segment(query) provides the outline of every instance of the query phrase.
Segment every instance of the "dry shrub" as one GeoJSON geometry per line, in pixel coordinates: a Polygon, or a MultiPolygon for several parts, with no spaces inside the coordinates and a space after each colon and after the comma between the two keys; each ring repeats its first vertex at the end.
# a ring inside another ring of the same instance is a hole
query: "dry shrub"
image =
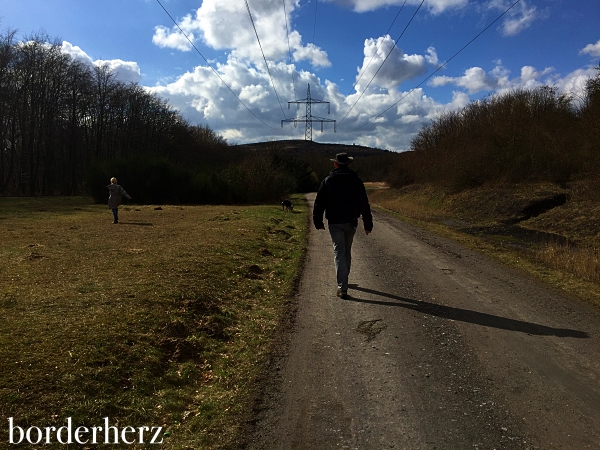
{"type": "Polygon", "coordinates": [[[600,249],[594,246],[580,247],[576,247],[571,245],[549,244],[536,251],[535,256],[549,266],[558,270],[569,273],[581,279],[594,283],[600,283],[600,249]]]}
{"type": "Polygon", "coordinates": [[[394,187],[400,187],[411,181],[418,183],[432,183],[458,190],[467,189],[492,182],[520,183],[526,181],[547,181],[563,183],[571,179],[574,175],[590,173],[590,163],[595,164],[589,157],[592,144],[583,145],[583,117],[588,128],[595,124],[590,105],[580,112],[573,105],[570,97],[558,93],[557,89],[545,86],[531,90],[517,90],[476,101],[459,111],[446,111],[420,130],[411,143],[412,157],[397,161],[395,174],[386,180],[394,187]]]}

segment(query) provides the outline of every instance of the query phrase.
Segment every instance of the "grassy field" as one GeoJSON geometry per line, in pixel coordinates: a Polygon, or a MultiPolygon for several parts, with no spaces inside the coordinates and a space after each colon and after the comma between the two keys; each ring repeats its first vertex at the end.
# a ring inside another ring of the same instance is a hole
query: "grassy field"
{"type": "MultiPolygon", "coordinates": [[[[304,253],[306,234],[306,205],[296,197],[294,213],[284,213],[279,206],[125,206],[120,208],[120,224],[113,225],[110,210],[85,198],[0,199],[0,404],[0,442],[8,442],[8,417],[21,427],[63,427],[70,416],[74,427],[103,425],[105,416],[117,427],[162,426],[163,448],[182,449],[233,448],[239,441],[256,393],[256,379],[263,367],[270,341],[290,303],[304,253]]],[[[148,448],[144,445],[130,445],[126,448],[148,448]]]]}
{"type": "Polygon", "coordinates": [[[442,188],[424,185],[407,187],[401,190],[389,189],[369,190],[369,196],[372,203],[433,232],[446,236],[487,254],[506,264],[527,272],[560,289],[600,306],[600,196],[597,182],[576,182],[565,186],[548,183],[529,183],[481,187],[460,192],[450,192],[442,188]],[[567,202],[535,217],[523,220],[522,211],[533,202],[547,197],[562,194],[567,196],[567,202]]]}

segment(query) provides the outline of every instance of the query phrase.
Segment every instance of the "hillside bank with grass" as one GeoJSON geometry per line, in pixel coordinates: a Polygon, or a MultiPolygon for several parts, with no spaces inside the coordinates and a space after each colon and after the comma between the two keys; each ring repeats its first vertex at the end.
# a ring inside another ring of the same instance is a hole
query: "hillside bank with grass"
{"type": "MultiPolygon", "coordinates": [[[[273,337],[287,314],[304,253],[307,221],[304,200],[296,196],[294,212],[283,212],[280,205],[252,206],[122,206],[119,224],[113,226],[108,208],[84,197],[55,197],[51,198],[0,198],[0,323],[0,442],[8,442],[8,418],[21,428],[63,427],[71,417],[73,428],[103,426],[105,417],[116,427],[161,427],[162,448],[234,448],[243,438],[243,427],[252,411],[258,380],[273,337]]],[[[65,448],[54,440],[50,448],[65,448]]],[[[149,448],[138,443],[126,448],[149,448]]]]}
{"type": "Polygon", "coordinates": [[[410,151],[398,154],[385,180],[391,189],[372,192],[371,201],[383,207],[494,255],[512,265],[523,268],[560,287],[599,304],[600,266],[599,262],[600,226],[600,65],[595,76],[588,79],[578,97],[561,93],[554,87],[544,86],[532,89],[510,91],[473,102],[460,110],[444,112],[420,129],[412,140],[410,151]]]}
{"type": "Polygon", "coordinates": [[[457,192],[447,188],[429,184],[415,184],[398,189],[369,189],[369,196],[371,203],[431,231],[450,237],[470,247],[481,251],[509,265],[525,271],[563,290],[600,305],[600,214],[599,181],[588,180],[568,183],[561,185],[548,182],[535,182],[488,185],[457,192]]]}

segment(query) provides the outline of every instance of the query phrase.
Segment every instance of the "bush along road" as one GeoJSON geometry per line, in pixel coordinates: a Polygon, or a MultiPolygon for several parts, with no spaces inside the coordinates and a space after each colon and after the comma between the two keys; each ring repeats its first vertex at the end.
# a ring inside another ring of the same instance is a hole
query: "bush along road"
{"type": "Polygon", "coordinates": [[[282,340],[282,351],[271,361],[272,375],[259,408],[254,432],[248,439],[246,448],[295,449],[320,448],[378,449],[389,448],[414,449],[549,449],[554,448],[579,449],[600,447],[600,312],[591,305],[565,295],[448,240],[430,234],[376,211],[374,232],[366,237],[360,226],[355,238],[349,299],[336,298],[333,254],[328,232],[311,230],[305,268],[298,292],[295,325],[282,340]]]}

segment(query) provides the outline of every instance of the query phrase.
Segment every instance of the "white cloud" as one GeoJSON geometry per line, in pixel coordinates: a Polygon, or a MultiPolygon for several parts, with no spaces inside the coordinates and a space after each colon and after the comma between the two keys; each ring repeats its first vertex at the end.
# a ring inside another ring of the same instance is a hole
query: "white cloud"
{"type": "Polygon", "coordinates": [[[584,96],[586,82],[591,78],[593,78],[598,73],[592,68],[587,68],[583,69],[578,69],[568,74],[564,77],[555,80],[554,86],[558,88],[560,92],[568,94],[580,99],[584,96]]]}
{"type": "Polygon", "coordinates": [[[63,41],[61,47],[63,53],[68,54],[74,59],[90,66],[93,62],[91,57],[79,47],[73,45],[67,41],[63,41]]]}
{"type": "Polygon", "coordinates": [[[269,93],[263,86],[257,85],[252,85],[248,86],[244,86],[241,91],[239,95],[240,99],[244,101],[245,103],[250,105],[259,103],[259,102],[267,97],[269,93]]]}
{"type": "Polygon", "coordinates": [[[600,40],[599,40],[594,44],[589,44],[585,47],[578,53],[583,54],[588,54],[593,57],[600,57],[600,40]]]}
{"type": "Polygon", "coordinates": [[[221,136],[227,140],[229,141],[233,141],[238,140],[243,138],[243,134],[240,130],[236,129],[226,129],[221,132],[221,136]]]}
{"type": "Polygon", "coordinates": [[[94,60],[85,52],[79,47],[74,45],[64,40],[61,46],[62,52],[69,55],[76,60],[88,65],[97,67],[106,66],[114,73],[116,80],[124,82],[138,82],[142,79],[140,67],[137,62],[129,61],[124,61],[120,59],[108,60],[94,60]]]}
{"type": "Polygon", "coordinates": [[[295,61],[299,61],[306,60],[310,61],[313,66],[318,67],[330,67],[331,65],[330,61],[328,60],[327,53],[322,50],[318,47],[311,43],[306,46],[297,48],[293,53],[293,57],[295,61]]]}
{"type": "MultiPolygon", "coordinates": [[[[279,122],[284,118],[271,86],[269,77],[250,62],[230,56],[226,64],[217,66],[218,73],[246,106],[269,127],[261,123],[237,100],[209,68],[197,67],[170,84],[148,88],[149,91],[168,99],[191,123],[205,123],[232,143],[304,138],[304,124],[298,124],[297,128],[286,124],[282,129],[279,122]]],[[[418,89],[394,106],[406,93],[395,91],[367,91],[345,119],[337,133],[333,133],[333,124],[324,124],[324,135],[320,131],[320,124],[314,123],[313,139],[317,141],[356,143],[397,150],[408,149],[413,134],[418,131],[421,123],[443,107],[418,89]],[[385,108],[393,105],[388,112],[375,119],[385,108]]],[[[327,105],[312,105],[312,115],[337,120],[338,124],[358,97],[358,92],[346,97],[340,93],[339,86],[328,80],[321,82],[314,74],[305,71],[295,72],[296,93],[291,82],[291,71],[295,69],[293,65],[280,63],[271,70],[280,95],[283,99],[306,98],[306,86],[310,84],[312,98],[330,102],[331,114],[327,115],[327,105]]],[[[290,111],[284,103],[285,118],[304,115],[304,104],[297,111],[293,104],[290,111]]]]}
{"type": "Polygon", "coordinates": [[[470,102],[470,98],[466,93],[459,91],[454,91],[452,101],[447,105],[447,109],[456,110],[461,109],[467,106],[470,102]]]}
{"type": "MultiPolygon", "coordinates": [[[[525,0],[522,1],[509,10],[504,19],[500,28],[501,32],[506,36],[514,36],[518,34],[531,26],[533,22],[546,17],[547,13],[540,13],[535,5],[530,7],[525,0]]],[[[503,12],[509,8],[513,2],[512,0],[491,0],[488,4],[488,8],[498,11],[503,12]]]]}
{"type": "Polygon", "coordinates": [[[201,28],[197,16],[195,19],[188,13],[178,24],[178,26],[174,26],[170,29],[161,25],[155,26],[155,34],[153,35],[152,42],[160,48],[170,48],[182,51],[190,51],[192,48],[192,44],[196,39],[196,32],[201,32],[201,28]]]}
{"type": "MultiPolygon", "coordinates": [[[[430,0],[425,3],[434,14],[438,14],[450,9],[460,9],[468,5],[468,0],[430,0]]],[[[413,3],[419,3],[417,1],[413,3]]]]}
{"type": "MultiPolygon", "coordinates": [[[[360,76],[355,88],[360,92],[364,91],[368,84],[373,79],[371,88],[378,88],[393,89],[399,86],[403,82],[424,74],[427,70],[427,58],[421,55],[405,55],[402,50],[394,46],[394,40],[388,35],[376,39],[366,39],[364,46],[364,56],[362,68],[357,68],[360,76]]],[[[432,59],[432,53],[428,52],[428,58],[432,59]]]]}
{"type": "Polygon", "coordinates": [[[430,86],[435,87],[450,85],[464,88],[471,94],[485,91],[497,93],[502,93],[514,89],[533,89],[545,84],[552,85],[556,82],[551,76],[555,68],[550,67],[540,71],[531,66],[526,66],[522,67],[520,76],[510,80],[510,71],[503,66],[501,61],[497,61],[496,65],[493,70],[488,73],[483,69],[479,67],[473,67],[466,70],[463,76],[457,77],[441,76],[433,78],[429,83],[430,86]]]}
{"type": "Polygon", "coordinates": [[[192,47],[190,40],[193,42],[194,37],[193,34],[188,35],[186,32],[187,38],[178,30],[170,30],[163,26],[157,26],[155,29],[155,34],[153,35],[152,42],[156,45],[162,48],[171,48],[182,51],[190,51],[192,47]]]}
{"type": "MultiPolygon", "coordinates": [[[[439,64],[437,52],[433,46],[418,54],[407,54],[395,47],[391,36],[364,40],[363,61],[356,63],[359,74],[365,71],[352,94],[344,95],[337,84],[327,79],[321,80],[313,71],[299,70],[296,64],[306,60],[315,68],[332,66],[325,49],[304,42],[299,32],[293,29],[292,19],[299,13],[300,0],[285,0],[293,65],[289,60],[288,37],[281,1],[250,1],[252,14],[282,105],[278,102],[244,3],[219,0],[204,0],[198,9],[179,20],[179,25],[195,43],[201,42],[216,50],[224,50],[228,56],[226,62],[214,65],[227,88],[210,67],[198,66],[169,83],[147,89],[166,98],[192,124],[205,123],[232,143],[304,138],[304,124],[279,126],[282,119],[305,115],[304,105],[287,110],[287,100],[306,98],[306,86],[310,84],[312,98],[330,102],[332,115],[327,115],[327,105],[312,104],[312,115],[338,120],[338,133],[333,133],[333,124],[324,124],[325,133],[321,134],[319,125],[314,123],[313,138],[317,141],[353,143],[395,150],[409,149],[411,140],[425,122],[432,119],[443,110],[456,110],[467,106],[471,99],[489,93],[500,93],[520,87],[527,88],[548,84],[565,91],[580,85],[590,71],[576,71],[562,78],[551,68],[537,69],[532,65],[523,66],[515,75],[499,61],[495,61],[491,70],[473,66],[457,76],[439,76],[431,80],[426,92],[424,86],[409,93],[397,90],[403,82],[420,77],[439,64]],[[451,99],[445,103],[434,100],[442,86],[450,87],[444,95],[453,90],[451,99]],[[390,55],[370,86],[365,88],[390,51],[390,55]]],[[[449,13],[459,10],[465,14],[473,9],[476,14],[503,12],[510,4],[507,0],[487,0],[478,4],[467,0],[426,0],[425,6],[431,14],[449,13]]],[[[545,16],[525,0],[505,16],[502,31],[507,37],[518,33],[545,16]]],[[[155,28],[154,44],[183,51],[189,50],[189,44],[178,29],[159,26],[155,28]]],[[[323,0],[333,2],[358,12],[403,4],[405,0],[323,0]]],[[[581,53],[594,54],[595,46],[587,46],[581,53]]],[[[418,5],[421,0],[408,0],[407,4],[418,5]]]]}
{"type": "MultiPolygon", "coordinates": [[[[299,61],[305,60],[317,67],[327,67],[331,65],[325,51],[312,44],[303,45],[301,36],[296,30],[289,30],[292,12],[298,7],[298,1],[287,1],[286,11],[287,18],[283,16],[281,3],[272,1],[252,2],[251,8],[252,22],[244,2],[238,1],[204,0],[193,16],[189,13],[177,23],[193,43],[202,39],[206,45],[217,50],[228,50],[235,57],[263,64],[263,52],[266,59],[273,61],[287,60],[291,48],[294,60],[299,61]],[[261,45],[256,38],[257,34],[261,45]],[[252,24],[256,27],[256,33],[252,24]]],[[[174,25],[171,29],[158,25],[152,40],[157,46],[184,51],[190,50],[191,44],[174,25]]]]}
{"type": "Polygon", "coordinates": [[[521,76],[517,80],[519,87],[525,89],[533,89],[541,86],[544,84],[549,84],[550,78],[546,77],[554,72],[554,68],[550,67],[545,69],[541,72],[536,70],[533,66],[525,66],[521,68],[521,76]]]}
{"type": "MultiPolygon", "coordinates": [[[[296,93],[291,83],[291,73],[295,67],[281,62],[271,70],[280,95],[284,99],[305,98],[306,86],[310,84],[312,98],[330,102],[331,113],[328,117],[326,105],[312,105],[312,115],[338,120],[338,133],[333,133],[333,124],[325,124],[323,135],[318,124],[314,123],[313,136],[314,141],[354,143],[399,151],[409,149],[411,140],[425,122],[434,118],[443,110],[456,110],[467,106],[471,100],[468,93],[476,94],[478,87],[495,94],[522,87],[536,87],[547,83],[563,92],[569,92],[581,87],[593,73],[593,69],[581,69],[561,78],[550,68],[539,70],[532,66],[524,66],[517,77],[510,78],[510,71],[498,60],[495,67],[487,73],[480,67],[472,67],[459,77],[438,77],[437,86],[454,85],[463,89],[454,91],[450,103],[440,103],[419,88],[409,93],[396,90],[367,90],[350,112],[360,94],[356,92],[347,96],[340,93],[339,86],[328,80],[322,82],[312,73],[305,71],[295,72],[296,93]]],[[[230,56],[226,63],[217,66],[220,75],[250,110],[268,126],[258,121],[229,91],[209,68],[197,67],[170,84],[147,89],[166,98],[192,123],[205,123],[232,143],[255,142],[283,139],[304,139],[304,125],[280,127],[282,112],[271,87],[268,75],[248,61],[230,56]]],[[[297,111],[294,107],[290,110],[284,105],[285,117],[304,116],[304,105],[297,111]]]]}
{"type": "Polygon", "coordinates": [[[419,122],[423,120],[422,119],[419,115],[413,115],[405,115],[400,118],[400,120],[401,122],[406,124],[415,122],[419,122]]]}
{"type": "MultiPolygon", "coordinates": [[[[480,68],[472,68],[466,71],[462,77],[436,77],[428,84],[433,87],[448,85],[453,85],[467,89],[472,94],[477,93],[483,90],[500,95],[518,89],[530,90],[544,86],[549,86],[557,89],[559,93],[563,93],[571,96],[575,99],[581,99],[585,94],[585,86],[587,81],[596,75],[595,69],[590,67],[578,69],[564,76],[557,75],[553,66],[540,71],[531,66],[523,66],[518,77],[510,79],[510,71],[504,67],[499,60],[495,68],[487,74],[480,68]],[[477,89],[478,85],[481,89],[477,89]]],[[[469,100],[466,93],[455,91],[453,100],[448,106],[454,109],[465,107],[469,100]]]]}
{"type": "Polygon", "coordinates": [[[493,91],[498,85],[498,81],[486,73],[482,68],[477,67],[473,67],[466,70],[464,75],[460,77],[452,77],[444,76],[434,77],[429,84],[434,87],[444,86],[451,84],[467,89],[470,93],[474,93],[482,91],[493,91]]]}
{"type": "Polygon", "coordinates": [[[113,60],[97,60],[92,63],[96,66],[107,66],[114,73],[117,80],[124,82],[133,82],[138,83],[141,79],[141,72],[137,62],[125,61],[118,59],[113,60]]]}
{"type": "MultiPolygon", "coordinates": [[[[362,12],[373,11],[380,8],[390,6],[401,6],[406,2],[403,0],[324,0],[331,3],[336,3],[337,5],[351,9],[357,12],[362,12]]],[[[464,7],[468,4],[468,0],[427,0],[425,3],[426,6],[432,13],[437,14],[449,9],[459,9],[464,7]]],[[[422,2],[419,0],[409,0],[406,4],[418,5],[422,2]]]]}
{"type": "Polygon", "coordinates": [[[429,64],[436,66],[439,64],[438,56],[434,47],[429,47],[427,50],[427,55],[426,53],[425,58],[429,64]]]}

